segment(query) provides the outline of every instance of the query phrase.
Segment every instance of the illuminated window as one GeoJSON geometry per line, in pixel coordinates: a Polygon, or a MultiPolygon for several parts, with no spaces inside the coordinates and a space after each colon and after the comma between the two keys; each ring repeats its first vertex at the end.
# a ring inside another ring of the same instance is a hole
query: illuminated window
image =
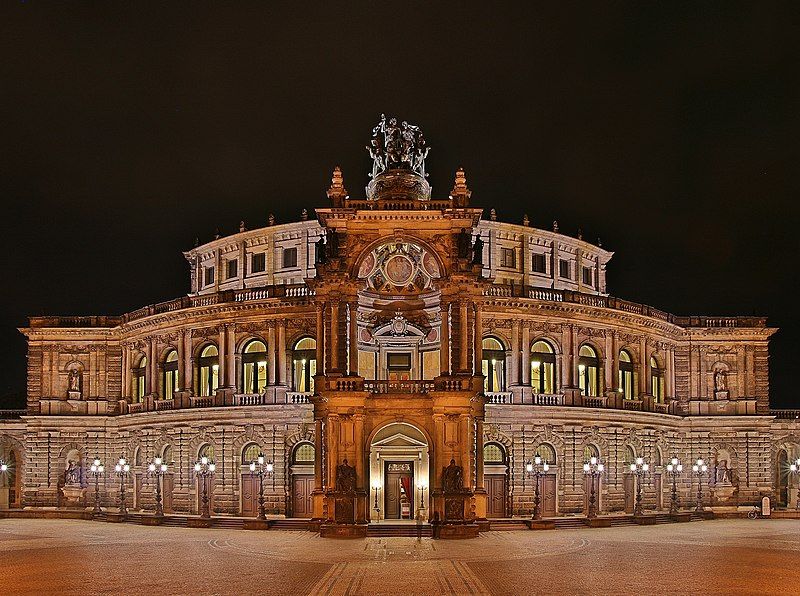
{"type": "Polygon", "coordinates": [[[132,371],[133,381],[133,394],[132,396],[134,403],[141,402],[146,394],[147,390],[146,375],[148,362],[146,357],[142,356],[137,366],[134,367],[132,371]]]}
{"type": "Polygon", "coordinates": [[[505,451],[502,446],[497,443],[487,443],[484,447],[484,453],[483,455],[485,464],[503,465],[506,462],[505,451]]]}
{"type": "Polygon", "coordinates": [[[542,254],[534,253],[532,256],[532,271],[536,273],[546,273],[546,255],[542,254]]]}
{"type": "Polygon", "coordinates": [[[164,369],[164,399],[173,399],[176,391],[178,391],[178,377],[179,373],[178,368],[178,354],[176,350],[170,350],[165,358],[164,369]]]}
{"type": "Polygon", "coordinates": [[[664,372],[659,366],[655,358],[651,355],[650,362],[650,367],[651,393],[657,403],[663,403],[664,399],[664,372]]]}
{"type": "Polygon", "coordinates": [[[590,346],[585,344],[580,347],[579,353],[578,370],[579,386],[581,393],[585,396],[599,396],[599,362],[596,351],[590,346]]]}
{"type": "Polygon", "coordinates": [[[584,461],[586,462],[590,461],[592,457],[599,459],[599,451],[595,445],[589,444],[584,447],[584,461]]]}
{"type": "Polygon", "coordinates": [[[505,391],[505,350],[503,344],[497,339],[493,337],[488,337],[483,340],[483,345],[482,373],[484,376],[484,392],[498,392],[505,391]]]}
{"type": "Polygon", "coordinates": [[[593,268],[589,267],[583,267],[582,272],[582,280],[584,285],[593,286],[593,268]]]}
{"type": "Polygon", "coordinates": [[[214,394],[218,387],[219,373],[219,360],[217,347],[212,344],[205,347],[201,352],[198,363],[199,367],[199,394],[202,396],[210,396],[214,394]]]}
{"type": "Polygon", "coordinates": [[[227,260],[227,274],[226,278],[229,279],[234,278],[238,276],[238,259],[227,260]]]}
{"type": "Polygon", "coordinates": [[[283,268],[293,268],[297,267],[297,261],[298,251],[296,247],[286,248],[283,251],[283,268]]]}
{"type": "Polygon", "coordinates": [[[313,444],[305,442],[295,447],[294,452],[293,462],[297,464],[307,464],[315,462],[315,448],[313,444]]]}
{"type": "Polygon", "coordinates": [[[543,340],[538,340],[531,346],[531,385],[535,393],[546,394],[552,394],[556,392],[555,375],[555,354],[551,345],[547,342],[543,340]]]}
{"type": "Polygon", "coordinates": [[[251,273],[257,273],[265,271],[266,267],[265,253],[257,253],[251,255],[251,273]]]}
{"type": "Polygon", "coordinates": [[[536,456],[539,456],[542,460],[543,463],[547,463],[551,466],[556,465],[556,457],[554,448],[549,443],[543,443],[539,445],[536,451],[536,456]]]}
{"type": "Polygon", "coordinates": [[[211,266],[204,269],[204,282],[206,286],[213,284],[215,279],[214,275],[215,273],[214,268],[215,267],[211,266]]]}
{"type": "Polygon", "coordinates": [[[245,393],[261,394],[265,391],[267,384],[267,360],[266,345],[262,342],[258,340],[253,340],[246,345],[242,358],[243,366],[243,380],[242,391],[245,393]]]}
{"type": "Polygon", "coordinates": [[[511,248],[501,248],[501,266],[503,267],[515,269],[516,268],[515,249],[511,248]]]}
{"type": "Polygon", "coordinates": [[[316,341],[310,337],[305,337],[297,341],[294,346],[292,354],[293,378],[293,386],[295,391],[309,393],[314,391],[314,377],[317,372],[316,349],[316,341]]]}
{"type": "Polygon", "coordinates": [[[207,443],[202,445],[198,452],[198,458],[206,457],[209,461],[214,462],[214,449],[213,445],[207,443]]]}
{"type": "Polygon", "coordinates": [[[262,451],[258,444],[254,443],[248,443],[243,450],[242,460],[242,464],[247,465],[252,462],[257,461],[259,456],[262,455],[262,451]]]}
{"type": "Polygon", "coordinates": [[[618,391],[623,394],[624,399],[634,399],[634,368],[630,354],[625,349],[619,352],[619,368],[618,391]]]}

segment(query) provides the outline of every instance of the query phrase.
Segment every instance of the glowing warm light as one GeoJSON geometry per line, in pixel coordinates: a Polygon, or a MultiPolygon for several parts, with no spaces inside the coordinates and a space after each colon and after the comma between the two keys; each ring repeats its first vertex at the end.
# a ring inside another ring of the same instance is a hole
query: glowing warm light
{"type": "Polygon", "coordinates": [[[268,462],[270,463],[267,463],[266,468],[268,473],[272,473],[274,469],[274,466],[272,462],[268,462]]]}
{"type": "Polygon", "coordinates": [[[216,467],[214,463],[210,463],[208,467],[209,471],[213,473],[215,471],[215,467],[216,467]]]}
{"type": "Polygon", "coordinates": [[[543,462],[542,461],[541,457],[537,455],[536,457],[535,455],[534,462],[538,465],[539,465],[543,462]]]}
{"type": "Polygon", "coordinates": [[[590,468],[590,464],[585,462],[583,466],[584,472],[588,472],[590,468]]]}
{"type": "Polygon", "coordinates": [[[636,470],[636,464],[630,464],[630,470],[633,472],[637,471],[636,470]]]}
{"type": "Polygon", "coordinates": [[[544,472],[550,471],[549,470],[549,464],[545,462],[543,465],[543,468],[544,472]]]}
{"type": "Polygon", "coordinates": [[[597,457],[593,456],[590,459],[590,463],[593,465],[597,464],[598,460],[597,461],[597,457]]]}
{"type": "Polygon", "coordinates": [[[251,472],[255,472],[256,466],[255,462],[251,462],[249,465],[249,468],[251,472]]]}
{"type": "Polygon", "coordinates": [[[201,456],[201,464],[203,465],[207,465],[208,463],[208,458],[207,456],[203,456],[202,458],[201,456]]]}
{"type": "Polygon", "coordinates": [[[201,467],[200,463],[195,463],[194,468],[195,471],[198,472],[200,471],[201,467]]]}
{"type": "Polygon", "coordinates": [[[526,470],[529,474],[530,473],[533,471],[533,465],[529,460],[526,465],[526,470]]]}
{"type": "Polygon", "coordinates": [[[604,464],[600,463],[601,464],[598,464],[597,468],[599,472],[603,472],[604,470],[604,464]]]}

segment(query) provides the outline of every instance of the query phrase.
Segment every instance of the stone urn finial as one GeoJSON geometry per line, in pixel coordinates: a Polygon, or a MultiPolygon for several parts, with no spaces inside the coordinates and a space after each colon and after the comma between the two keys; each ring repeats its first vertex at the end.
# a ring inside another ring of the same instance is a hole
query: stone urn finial
{"type": "Polygon", "coordinates": [[[343,177],[342,172],[339,166],[336,166],[333,171],[331,181],[331,185],[326,194],[331,201],[333,207],[342,207],[344,199],[346,199],[348,194],[343,182],[343,177]]]}

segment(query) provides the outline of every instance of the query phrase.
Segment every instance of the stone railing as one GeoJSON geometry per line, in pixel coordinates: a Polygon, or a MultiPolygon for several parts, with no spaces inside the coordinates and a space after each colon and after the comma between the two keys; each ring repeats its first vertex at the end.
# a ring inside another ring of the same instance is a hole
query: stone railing
{"type": "Polygon", "coordinates": [[[27,413],[27,410],[23,409],[2,409],[0,412],[0,419],[14,419],[19,418],[27,413]]]}
{"type": "Polygon", "coordinates": [[[233,404],[236,406],[248,406],[263,405],[269,403],[268,398],[266,394],[235,394],[233,397],[233,404]]]}
{"type": "Polygon", "coordinates": [[[314,394],[311,392],[287,392],[287,401],[292,404],[310,404],[310,397],[314,394]]]}
{"type": "Polygon", "coordinates": [[[584,407],[595,408],[605,408],[607,405],[607,398],[600,396],[583,396],[582,400],[584,407]]]}
{"type": "Polygon", "coordinates": [[[210,396],[193,396],[189,398],[190,402],[190,407],[195,408],[201,408],[212,407],[214,404],[214,398],[210,396]]]}
{"type": "Polygon", "coordinates": [[[487,399],[487,403],[492,404],[504,404],[511,403],[512,396],[511,392],[485,392],[484,394],[487,399]]]}
{"type": "Polygon", "coordinates": [[[623,399],[623,409],[625,410],[638,411],[642,411],[643,407],[643,401],[638,399],[623,399]]]}
{"type": "Polygon", "coordinates": [[[128,403],[127,408],[128,413],[140,413],[145,411],[145,404],[141,402],[135,403],[128,403]]]}
{"type": "Polygon", "coordinates": [[[162,400],[154,400],[155,411],[166,411],[174,409],[174,400],[170,399],[166,399],[162,400]]]}
{"type": "Polygon", "coordinates": [[[770,414],[781,420],[795,420],[800,421],[800,409],[771,409],[770,414]]]}
{"type": "Polygon", "coordinates": [[[551,406],[560,406],[564,405],[564,394],[532,394],[532,405],[551,406]]]}
{"type": "Polygon", "coordinates": [[[364,382],[364,389],[374,394],[401,393],[414,393],[425,394],[434,389],[434,382],[427,380],[370,380],[364,382]]]}

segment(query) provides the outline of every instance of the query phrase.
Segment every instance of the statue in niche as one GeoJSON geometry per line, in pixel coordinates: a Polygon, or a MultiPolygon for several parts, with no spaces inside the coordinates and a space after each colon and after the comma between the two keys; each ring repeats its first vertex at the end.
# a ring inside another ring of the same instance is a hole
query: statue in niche
{"type": "Polygon", "coordinates": [[[728,467],[728,460],[722,459],[717,464],[715,467],[715,483],[720,484],[732,484],[733,476],[733,470],[728,467]]]}
{"type": "Polygon", "coordinates": [[[460,493],[463,489],[463,470],[461,466],[456,465],[455,460],[451,459],[450,463],[447,467],[443,468],[442,479],[443,491],[446,493],[460,493]]]}
{"type": "Polygon", "coordinates": [[[483,248],[484,244],[480,235],[476,237],[473,247],[473,253],[472,264],[479,265],[483,265],[483,248]]]}
{"type": "Polygon", "coordinates": [[[76,461],[69,460],[67,463],[67,466],[64,473],[64,484],[68,486],[80,485],[80,469],[76,461]]]}
{"type": "Polygon", "coordinates": [[[352,466],[348,465],[348,460],[344,459],[342,464],[337,465],[336,472],[336,491],[342,493],[351,493],[355,492],[356,486],[356,469],[352,466]]]}
{"type": "Polygon", "coordinates": [[[326,250],[326,257],[329,258],[338,256],[339,242],[338,233],[334,230],[329,230],[326,234],[326,239],[327,243],[326,250]]]}
{"type": "Polygon", "coordinates": [[[471,234],[468,233],[465,228],[462,228],[458,236],[457,243],[458,257],[464,259],[469,258],[470,254],[470,250],[471,234]]]}
{"type": "Polygon", "coordinates": [[[716,392],[720,392],[727,391],[727,384],[726,379],[727,375],[726,370],[720,369],[714,373],[714,388],[716,392]]]}
{"type": "Polygon", "coordinates": [[[81,371],[77,369],[73,369],[69,371],[68,382],[68,388],[70,392],[81,392],[82,376],[81,371]]]}
{"type": "Polygon", "coordinates": [[[316,242],[316,258],[315,260],[316,264],[324,264],[328,262],[327,255],[327,247],[324,236],[320,236],[316,242]]]}

